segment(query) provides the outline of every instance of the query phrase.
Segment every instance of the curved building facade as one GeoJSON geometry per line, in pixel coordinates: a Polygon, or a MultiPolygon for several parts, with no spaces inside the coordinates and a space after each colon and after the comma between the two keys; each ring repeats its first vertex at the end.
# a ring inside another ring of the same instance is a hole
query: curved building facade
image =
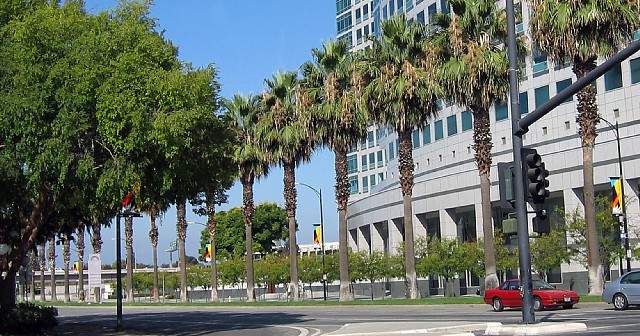
{"type": "MultiPolygon", "coordinates": [[[[443,102],[438,117],[413,134],[414,157],[413,219],[415,235],[473,241],[483,236],[481,216],[480,181],[474,157],[471,113],[464,108],[443,102]]],[[[404,239],[402,199],[397,166],[397,134],[387,127],[371,126],[369,137],[361,141],[349,154],[352,198],[348,208],[349,245],[354,250],[379,250],[393,254],[404,239]]],[[[597,80],[597,101],[601,117],[612,124],[618,124],[627,205],[626,209],[632,248],[635,244],[640,221],[640,208],[638,198],[640,165],[640,54],[635,54],[597,80]]],[[[537,149],[550,173],[549,178],[551,195],[544,206],[550,214],[559,206],[566,210],[583,209],[583,190],[582,149],[576,121],[576,100],[574,96],[532,125],[523,139],[524,147],[537,149]]],[[[366,24],[375,35],[378,21],[403,12],[411,19],[428,23],[431,12],[447,10],[446,1],[411,1],[403,0],[371,1],[339,0],[337,6],[348,4],[335,18],[343,18],[350,12],[353,18],[351,28],[341,30],[338,22],[338,38],[350,40],[352,49],[367,47],[357,39],[366,24]],[[371,15],[366,22],[355,18],[356,11],[367,5],[371,15]]],[[[531,112],[576,80],[570,66],[554,64],[535,49],[532,57],[527,58],[524,79],[520,84],[521,113],[531,112]]],[[[508,212],[500,207],[497,170],[497,163],[513,161],[511,122],[508,103],[494,105],[490,112],[493,141],[491,176],[491,193],[494,228],[500,228],[508,212]]],[[[603,120],[599,125],[593,157],[596,194],[611,194],[610,177],[619,175],[616,132],[603,120]]],[[[582,292],[588,290],[586,269],[576,260],[546,275],[550,282],[582,292]]],[[[515,8],[522,14],[523,21],[517,24],[519,34],[525,34],[529,15],[527,5],[518,3],[515,8]]],[[[460,277],[461,288],[473,288],[479,285],[479,279],[470,273],[460,277]]],[[[430,293],[437,293],[443,284],[438,279],[429,279],[430,293]]],[[[551,216],[552,227],[562,220],[559,216],[551,216]]],[[[613,276],[617,277],[618,265],[612,265],[613,276]]],[[[518,244],[512,236],[508,244],[518,244]]]]}

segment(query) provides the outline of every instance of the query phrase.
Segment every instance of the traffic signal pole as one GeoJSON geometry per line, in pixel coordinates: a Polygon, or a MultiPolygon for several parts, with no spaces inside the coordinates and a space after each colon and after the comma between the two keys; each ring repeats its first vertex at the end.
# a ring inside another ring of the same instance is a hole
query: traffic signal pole
{"type": "MultiPolygon", "coordinates": [[[[535,323],[535,318],[533,306],[533,301],[531,267],[531,260],[527,219],[527,211],[525,201],[523,167],[522,157],[520,154],[522,150],[522,135],[514,132],[513,139],[514,175],[514,180],[515,207],[517,215],[517,223],[520,277],[522,288],[523,301],[522,312],[522,322],[526,324],[535,323]]],[[[515,21],[514,4],[513,0],[506,0],[507,28],[508,45],[510,96],[512,130],[519,130],[520,113],[518,67],[517,56],[517,49],[515,27],[515,21]]]]}

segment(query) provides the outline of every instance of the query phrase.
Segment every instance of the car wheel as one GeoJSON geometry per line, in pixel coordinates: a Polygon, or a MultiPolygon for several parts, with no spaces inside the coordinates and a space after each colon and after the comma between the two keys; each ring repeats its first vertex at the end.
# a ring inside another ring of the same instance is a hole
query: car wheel
{"type": "Polygon", "coordinates": [[[492,302],[492,306],[494,311],[498,312],[503,311],[504,307],[502,302],[500,298],[494,298],[492,302]]]}
{"type": "Polygon", "coordinates": [[[617,294],[613,296],[613,305],[616,310],[624,310],[628,308],[628,301],[625,295],[620,293],[617,294]]]}
{"type": "Polygon", "coordinates": [[[544,310],[544,307],[540,298],[538,297],[534,297],[533,307],[535,311],[540,311],[544,310]]]}

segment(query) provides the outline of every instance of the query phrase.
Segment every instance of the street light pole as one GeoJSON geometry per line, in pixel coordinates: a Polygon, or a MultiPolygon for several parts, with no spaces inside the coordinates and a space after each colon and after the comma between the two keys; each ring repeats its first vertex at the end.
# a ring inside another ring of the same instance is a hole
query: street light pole
{"type": "Polygon", "coordinates": [[[297,182],[296,184],[304,186],[312,190],[316,193],[319,198],[320,213],[321,243],[321,249],[322,271],[323,293],[323,300],[326,302],[328,293],[327,282],[327,278],[325,264],[324,232],[323,213],[322,195],[321,188],[318,190],[305,183],[297,182]]]}
{"type": "Polygon", "coordinates": [[[614,127],[612,123],[601,117],[597,117],[604,122],[614,131],[616,139],[617,145],[618,164],[619,168],[620,188],[620,197],[621,195],[620,204],[621,209],[620,220],[623,225],[623,231],[620,237],[624,239],[624,243],[626,266],[627,272],[631,272],[631,261],[629,240],[628,233],[628,226],[626,212],[624,190],[623,167],[621,157],[621,148],[619,132],[619,126],[617,120],[614,127]]]}

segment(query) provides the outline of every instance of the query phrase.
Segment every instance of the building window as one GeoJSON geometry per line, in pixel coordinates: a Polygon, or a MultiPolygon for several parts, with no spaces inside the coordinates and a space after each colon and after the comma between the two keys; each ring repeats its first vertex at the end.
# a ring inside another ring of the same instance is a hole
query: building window
{"type": "Polygon", "coordinates": [[[637,58],[630,60],[631,82],[633,84],[640,82],[640,58],[637,58]]]}
{"type": "MultiPolygon", "coordinates": [[[[395,2],[394,0],[390,0],[389,5],[389,16],[393,16],[395,12],[395,2]]],[[[401,1],[403,0],[399,0],[401,1]]]]}
{"type": "Polygon", "coordinates": [[[434,3],[429,6],[428,7],[427,11],[428,13],[429,23],[433,23],[436,12],[437,14],[436,4],[434,3]]]}
{"type": "Polygon", "coordinates": [[[533,72],[534,74],[545,70],[548,68],[547,61],[547,54],[544,52],[534,47],[533,52],[533,72]]]}
{"type": "Polygon", "coordinates": [[[423,145],[425,145],[431,142],[431,132],[430,125],[425,125],[425,126],[422,131],[423,135],[423,145]]]}
{"type": "Polygon", "coordinates": [[[351,0],[337,0],[336,3],[336,13],[339,14],[343,12],[351,7],[351,0]]]}
{"type": "Polygon", "coordinates": [[[442,13],[445,14],[449,14],[448,1],[446,0],[440,0],[441,10],[442,13]]]}
{"type": "Polygon", "coordinates": [[[604,74],[605,87],[605,91],[616,89],[622,87],[622,75],[620,63],[612,68],[604,74]]]}
{"type": "Polygon", "coordinates": [[[400,13],[403,11],[403,0],[397,0],[397,12],[400,13]]]}
{"type": "Polygon", "coordinates": [[[390,143],[389,144],[389,160],[393,160],[395,157],[394,143],[392,142],[390,143]]]}
{"type": "Polygon", "coordinates": [[[367,138],[368,142],[368,146],[369,148],[373,147],[375,143],[374,140],[374,132],[369,130],[367,138]]]}
{"type": "Polygon", "coordinates": [[[362,31],[361,29],[357,29],[356,31],[356,35],[357,37],[356,42],[358,45],[362,43],[363,39],[362,35],[362,31]]]}
{"type": "Polygon", "coordinates": [[[452,115],[452,116],[447,117],[447,135],[450,136],[457,134],[457,120],[456,115],[452,115]]]}
{"type": "Polygon", "coordinates": [[[357,155],[349,155],[348,157],[347,155],[348,173],[349,174],[357,173],[358,172],[357,159],[357,155]]]}
{"type": "Polygon", "coordinates": [[[359,8],[355,10],[356,23],[358,24],[362,21],[361,14],[361,9],[359,8]]]}
{"type": "MultiPolygon", "coordinates": [[[[556,82],[556,94],[558,94],[567,88],[572,84],[572,82],[571,78],[569,78],[564,80],[556,82]]],[[[568,97],[563,103],[571,102],[573,100],[573,96],[568,97]]]]}
{"type": "Polygon", "coordinates": [[[370,35],[369,30],[369,25],[365,25],[363,29],[364,29],[363,34],[365,37],[370,35]]]}
{"type": "Polygon", "coordinates": [[[497,104],[496,102],[495,107],[495,120],[498,121],[508,119],[508,108],[506,103],[497,104]]]}
{"type": "Polygon", "coordinates": [[[350,187],[350,193],[351,195],[358,194],[359,189],[358,186],[358,177],[356,176],[351,176],[349,177],[350,187]]]}
{"type": "Polygon", "coordinates": [[[353,33],[349,32],[347,34],[341,35],[337,38],[339,42],[340,41],[346,41],[348,48],[352,48],[353,47],[352,34],[353,33]]]}
{"type": "Polygon", "coordinates": [[[534,96],[535,94],[535,107],[538,108],[547,101],[549,100],[549,90],[548,85],[546,85],[535,89],[534,96]]]}
{"type": "Polygon", "coordinates": [[[369,182],[371,187],[373,188],[376,184],[376,175],[370,175],[369,178],[369,182]]]}
{"type": "Polygon", "coordinates": [[[443,125],[442,120],[438,120],[434,123],[435,133],[435,140],[439,140],[443,138],[443,125]]]}
{"type": "Polygon", "coordinates": [[[377,167],[382,167],[383,165],[384,160],[383,159],[383,152],[384,151],[380,150],[378,151],[377,152],[377,167]]]}
{"type": "Polygon", "coordinates": [[[383,20],[387,20],[388,18],[388,13],[387,6],[386,4],[383,8],[383,20]]]}
{"type": "Polygon", "coordinates": [[[525,114],[529,112],[528,97],[528,92],[526,91],[524,92],[520,92],[519,96],[520,108],[520,112],[521,114],[525,114]]]}
{"type": "Polygon", "coordinates": [[[406,3],[406,8],[407,12],[413,8],[413,1],[411,0],[407,0],[406,3]]]}
{"type": "Polygon", "coordinates": [[[418,21],[424,24],[425,22],[425,16],[424,11],[419,11],[421,12],[418,12],[416,17],[417,21],[418,21]]]}
{"type": "Polygon", "coordinates": [[[369,169],[374,169],[375,167],[375,153],[371,152],[370,154],[369,152],[369,169]]]}
{"type": "Polygon", "coordinates": [[[361,169],[363,172],[368,170],[367,157],[367,155],[366,154],[361,156],[361,169]]]}
{"type": "Polygon", "coordinates": [[[364,193],[368,192],[369,188],[367,187],[369,186],[368,182],[368,178],[369,177],[366,176],[362,177],[362,189],[363,193],[364,193]]]}
{"type": "Polygon", "coordinates": [[[351,28],[352,26],[352,19],[351,12],[348,12],[341,16],[337,19],[337,30],[338,34],[339,34],[351,28]]]}
{"type": "Polygon", "coordinates": [[[414,149],[420,147],[420,141],[419,134],[419,130],[415,129],[417,130],[413,130],[412,135],[412,145],[414,149]]]}
{"type": "Polygon", "coordinates": [[[461,113],[462,125],[462,131],[464,131],[472,129],[473,125],[472,124],[472,113],[469,111],[464,111],[461,113]]]}
{"type": "Polygon", "coordinates": [[[366,20],[369,18],[369,8],[368,4],[365,4],[363,7],[363,19],[366,20]]]}
{"type": "Polygon", "coordinates": [[[384,179],[384,173],[378,173],[378,183],[382,182],[384,179]]]}

